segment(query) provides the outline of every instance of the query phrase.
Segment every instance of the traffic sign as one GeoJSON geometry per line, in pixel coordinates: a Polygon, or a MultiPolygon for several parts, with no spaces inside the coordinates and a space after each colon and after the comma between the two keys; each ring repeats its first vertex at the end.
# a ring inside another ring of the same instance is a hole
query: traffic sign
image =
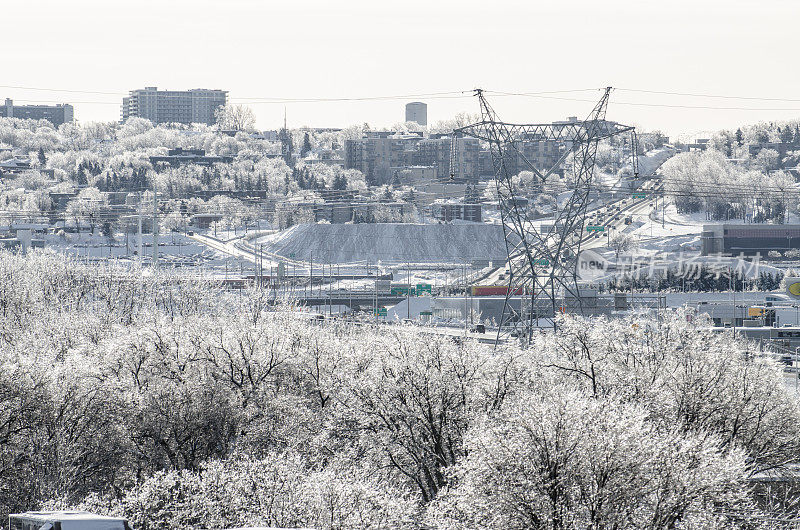
{"type": "Polygon", "coordinates": [[[423,283],[419,283],[417,284],[416,285],[416,294],[419,295],[422,293],[426,293],[431,294],[432,290],[432,288],[431,284],[423,283]]]}
{"type": "Polygon", "coordinates": [[[632,196],[633,199],[644,199],[646,198],[646,194],[644,193],[633,193],[632,196]]]}
{"type": "Polygon", "coordinates": [[[605,227],[601,225],[591,225],[587,226],[587,231],[590,232],[603,232],[605,231],[605,227]]]}

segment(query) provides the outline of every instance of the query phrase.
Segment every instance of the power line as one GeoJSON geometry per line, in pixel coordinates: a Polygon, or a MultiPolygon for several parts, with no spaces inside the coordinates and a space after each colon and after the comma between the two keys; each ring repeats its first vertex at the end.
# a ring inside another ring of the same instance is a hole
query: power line
{"type": "Polygon", "coordinates": [[[615,90],[627,92],[654,94],[689,97],[696,97],[720,99],[748,100],[759,101],[771,101],[794,102],[800,102],[800,99],[785,98],[763,97],[741,96],[723,95],[719,95],[699,93],[694,93],[676,92],[638,89],[620,88],[615,88],[615,90]]]}
{"type": "MultiPolygon", "coordinates": [[[[730,110],[753,111],[771,111],[800,112],[800,108],[778,108],[756,107],[744,107],[722,106],[669,104],[622,101],[615,99],[609,104],[616,105],[662,108],[675,108],[705,110],[730,110]]],[[[553,96],[535,93],[519,93],[492,91],[487,90],[486,92],[493,95],[510,96],[516,96],[545,99],[591,103],[595,102],[592,100],[568,97],[553,96]]],[[[800,100],[774,100],[777,101],[800,101],[800,100]]],[[[765,98],[765,101],[770,100],[765,98]]]]}
{"type": "Polygon", "coordinates": [[[59,89],[39,87],[8,85],[0,85],[0,88],[39,91],[61,92],[68,93],[90,94],[109,95],[127,95],[127,93],[82,90],[64,89],[59,89]]]}
{"type": "MultiPolygon", "coordinates": [[[[236,101],[258,103],[296,103],[364,101],[405,99],[414,98],[461,98],[472,97],[472,90],[427,92],[420,93],[348,97],[298,97],[252,96],[230,97],[229,101],[236,101]]],[[[799,98],[785,98],[685,92],[616,87],[617,91],[634,93],[683,97],[753,101],[784,102],[800,102],[799,98]]],[[[573,89],[516,92],[487,90],[484,92],[499,96],[510,96],[533,97],[581,102],[593,102],[593,100],[554,96],[556,94],[599,91],[603,88],[578,88],[573,89]]],[[[687,105],[617,101],[613,104],[673,108],[724,110],[798,111],[798,108],[723,107],[704,105],[687,105]]],[[[121,96],[129,96],[132,91],[104,91],[17,85],[0,85],[0,88],[21,90],[78,94],[121,96]]],[[[157,97],[186,97],[182,95],[165,93],[180,91],[162,90],[157,97]]],[[[112,104],[112,102],[98,101],[81,101],[74,104],[112,104]]],[[[214,98],[214,95],[194,94],[194,98],[214,98]]],[[[29,102],[51,103],[53,100],[19,100],[29,102]]]]}

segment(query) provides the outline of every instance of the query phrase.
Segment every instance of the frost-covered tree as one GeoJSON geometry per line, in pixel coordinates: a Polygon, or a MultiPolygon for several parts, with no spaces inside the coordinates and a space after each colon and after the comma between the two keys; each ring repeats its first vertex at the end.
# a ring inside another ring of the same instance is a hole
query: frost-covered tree
{"type": "MultiPolygon", "coordinates": [[[[88,265],[39,250],[24,257],[0,252],[0,515],[44,506],[77,507],[126,515],[140,528],[252,526],[502,528],[747,528],[780,512],[750,487],[762,472],[780,472],[796,466],[800,452],[800,408],[779,367],[753,345],[713,331],[703,317],[687,311],[661,315],[660,320],[562,317],[558,329],[535,333],[531,350],[508,344],[496,349],[476,342],[420,333],[415,329],[335,322],[311,323],[292,307],[273,304],[272,294],[259,288],[230,293],[212,280],[161,269],[144,278],[112,265],[88,265]]],[[[770,485],[772,498],[792,495],[776,482],[770,485]]],[[[788,503],[784,519],[799,516],[788,503]]],[[[182,211],[180,202],[165,204],[172,211],[182,211]]],[[[204,205],[187,202],[187,213],[204,205]]]]}
{"type": "Polygon", "coordinates": [[[255,124],[255,116],[251,108],[243,105],[229,105],[231,104],[217,108],[216,115],[217,124],[222,130],[243,131],[250,131],[254,130],[255,124]]]}
{"type": "Polygon", "coordinates": [[[76,226],[79,227],[85,222],[89,224],[92,232],[94,232],[94,227],[100,220],[99,216],[102,208],[107,202],[105,197],[97,188],[89,187],[80,191],[76,197],[67,203],[66,214],[74,219],[76,226]]]}
{"type": "Polygon", "coordinates": [[[631,251],[636,248],[636,240],[628,234],[619,233],[609,239],[609,248],[615,252],[615,256],[618,261],[620,254],[631,251]]]}
{"type": "Polygon", "coordinates": [[[465,445],[467,456],[453,469],[455,485],[428,508],[429,524],[441,528],[532,528],[555,529],[602,528],[637,528],[712,527],[721,525],[724,518],[716,513],[749,507],[746,498],[746,461],[741,451],[724,451],[716,438],[660,430],[647,420],[647,411],[611,400],[597,400],[556,386],[545,392],[508,402],[500,412],[476,423],[468,435],[465,445]]]}

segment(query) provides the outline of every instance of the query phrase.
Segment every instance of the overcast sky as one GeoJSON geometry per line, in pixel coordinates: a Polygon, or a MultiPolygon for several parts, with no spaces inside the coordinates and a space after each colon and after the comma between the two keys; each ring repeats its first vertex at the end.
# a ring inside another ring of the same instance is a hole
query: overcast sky
{"type": "MultiPolygon", "coordinates": [[[[217,88],[228,90],[231,102],[251,104],[261,129],[276,128],[283,120],[284,104],[257,102],[250,98],[350,98],[466,91],[465,97],[417,98],[429,104],[429,122],[479,110],[469,91],[476,87],[505,92],[586,90],[539,97],[496,96],[491,99],[501,118],[510,121],[550,121],[570,115],[586,116],[600,94],[596,89],[608,85],[621,88],[613,93],[608,118],[673,134],[699,132],[761,121],[800,117],[800,71],[797,67],[799,2],[792,0],[665,0],[475,1],[469,0],[383,1],[141,0],[126,2],[107,0],[5,0],[0,11],[0,46],[3,50],[0,96],[25,101],[74,103],[79,121],[119,120],[121,96],[129,90],[151,85],[166,89],[217,88]],[[697,97],[630,91],[640,90],[780,99],[775,101],[697,97]],[[11,86],[64,90],[60,92],[15,88],[11,86]],[[93,94],[65,90],[106,92],[93,94]]],[[[340,127],[365,122],[376,128],[404,120],[404,99],[340,102],[294,102],[285,104],[290,126],[340,127]]]]}

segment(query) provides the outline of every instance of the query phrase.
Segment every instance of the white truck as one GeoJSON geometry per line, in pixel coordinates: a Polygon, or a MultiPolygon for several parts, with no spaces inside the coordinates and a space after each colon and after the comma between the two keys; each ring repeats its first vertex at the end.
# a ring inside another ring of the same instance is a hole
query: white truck
{"type": "Polygon", "coordinates": [[[126,519],[96,515],[85,512],[56,511],[54,512],[29,512],[9,515],[9,530],[132,530],[126,519]]]}

